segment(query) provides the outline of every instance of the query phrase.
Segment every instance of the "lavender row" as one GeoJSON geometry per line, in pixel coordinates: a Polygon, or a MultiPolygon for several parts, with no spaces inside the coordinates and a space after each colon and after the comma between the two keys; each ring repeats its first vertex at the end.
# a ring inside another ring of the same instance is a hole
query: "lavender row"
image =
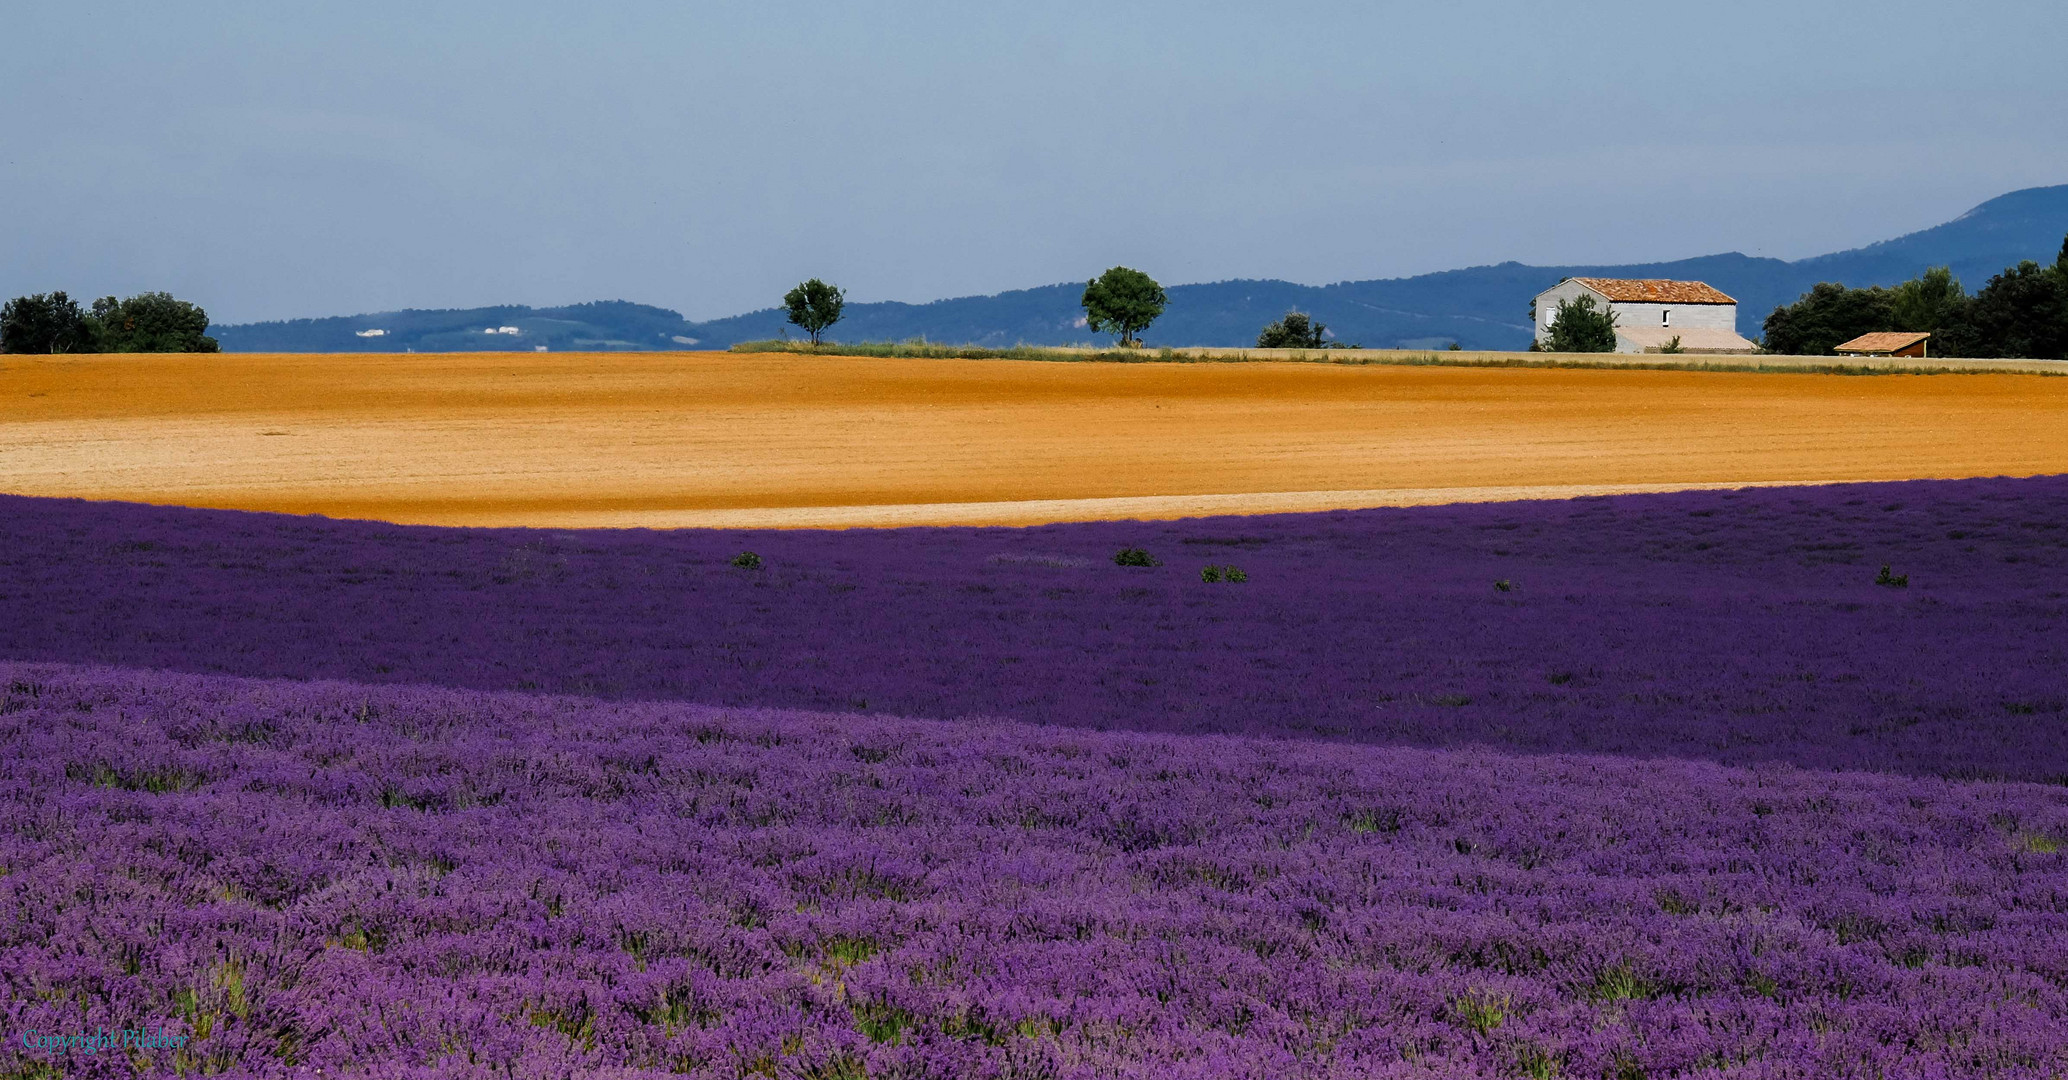
{"type": "Polygon", "coordinates": [[[873,1077],[2045,1077],[2068,1069],[2068,797],[2059,787],[1570,755],[1531,756],[883,718],[0,664],[0,1074],[235,1075],[873,1077]],[[177,1049],[58,1055],[23,1048],[16,1034],[147,1028],[187,1037],[177,1049]]]}
{"type": "Polygon", "coordinates": [[[264,676],[343,679],[953,718],[974,715],[1105,728],[1288,735],[1433,746],[1484,743],[1531,751],[1641,754],[1995,778],[2068,779],[2068,477],[1621,497],[1558,502],[1035,528],[800,532],[451,530],[236,513],[0,497],[0,657],[264,676]],[[1115,566],[1120,549],[1137,548],[1160,566],[1115,566]],[[1202,581],[1205,567],[1240,569],[1243,580],[1202,581]]]}

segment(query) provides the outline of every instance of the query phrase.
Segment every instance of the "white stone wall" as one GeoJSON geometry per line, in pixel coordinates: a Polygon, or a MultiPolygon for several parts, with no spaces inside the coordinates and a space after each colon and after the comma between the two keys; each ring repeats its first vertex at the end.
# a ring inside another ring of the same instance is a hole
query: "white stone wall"
{"type": "Polygon", "coordinates": [[[1736,304],[1697,304],[1685,305],[1638,303],[1616,303],[1610,305],[1620,327],[1654,327],[1716,329],[1736,332],[1736,304]]]}

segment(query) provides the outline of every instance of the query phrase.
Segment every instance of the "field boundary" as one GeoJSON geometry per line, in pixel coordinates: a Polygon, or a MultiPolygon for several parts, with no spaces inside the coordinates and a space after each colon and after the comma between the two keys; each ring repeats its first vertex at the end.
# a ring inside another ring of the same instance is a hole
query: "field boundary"
{"type": "Polygon", "coordinates": [[[1842,359],[1828,356],[1693,354],[1615,354],[1359,349],[1281,349],[1206,347],[1124,349],[1092,346],[1015,346],[1004,348],[947,345],[924,342],[829,344],[814,346],[803,342],[773,340],[737,343],[726,350],[735,353],[919,359],[987,359],[1053,362],[1147,363],[1305,363],[1353,366],[1414,366],[1584,368],[1856,375],[1923,374],[2002,374],[2068,375],[2068,360],[1859,357],[1842,359]]]}
{"type": "Polygon", "coordinates": [[[1096,522],[1163,522],[1206,518],[1323,513],[1484,503],[1565,501],[1579,498],[1905,481],[1783,479],[1773,480],[1466,486],[1218,493],[1011,500],[975,502],[935,502],[620,510],[602,509],[541,510],[531,514],[526,527],[556,529],[851,530],[954,527],[1017,528],[1096,522]]]}

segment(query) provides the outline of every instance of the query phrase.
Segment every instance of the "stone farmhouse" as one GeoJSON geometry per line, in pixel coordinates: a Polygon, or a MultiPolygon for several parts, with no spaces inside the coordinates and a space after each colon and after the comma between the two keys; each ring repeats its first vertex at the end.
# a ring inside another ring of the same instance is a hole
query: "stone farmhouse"
{"type": "Polygon", "coordinates": [[[1737,301],[1706,283],[1651,279],[1568,278],[1537,296],[1534,305],[1535,338],[1540,345],[1547,340],[1560,303],[1591,294],[1597,307],[1610,311],[1617,319],[1616,353],[1660,352],[1678,337],[1681,350],[1690,353],[1753,353],[1757,345],[1736,333],[1737,301]]]}

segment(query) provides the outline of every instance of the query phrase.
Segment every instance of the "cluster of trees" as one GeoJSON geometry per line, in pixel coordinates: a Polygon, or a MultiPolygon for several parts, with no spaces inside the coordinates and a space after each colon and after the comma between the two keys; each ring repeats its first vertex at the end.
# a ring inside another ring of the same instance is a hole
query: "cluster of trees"
{"type": "Polygon", "coordinates": [[[1830,355],[1838,345],[1866,333],[1886,331],[1928,332],[1934,335],[1931,348],[1935,355],[1987,358],[2068,359],[2068,239],[2064,242],[2059,258],[2048,267],[2029,260],[1992,277],[1984,288],[1970,296],[1948,268],[1940,267],[1891,288],[1852,289],[1835,283],[1820,283],[1793,304],[1777,308],[1764,322],[1764,345],[1768,352],[1804,355],[1830,355]]]}
{"type": "Polygon", "coordinates": [[[110,296],[95,300],[89,309],[83,309],[63,291],[15,298],[0,306],[0,353],[31,354],[163,352],[217,352],[220,345],[205,333],[210,321],[204,309],[161,292],[146,292],[123,300],[110,296]]]}

